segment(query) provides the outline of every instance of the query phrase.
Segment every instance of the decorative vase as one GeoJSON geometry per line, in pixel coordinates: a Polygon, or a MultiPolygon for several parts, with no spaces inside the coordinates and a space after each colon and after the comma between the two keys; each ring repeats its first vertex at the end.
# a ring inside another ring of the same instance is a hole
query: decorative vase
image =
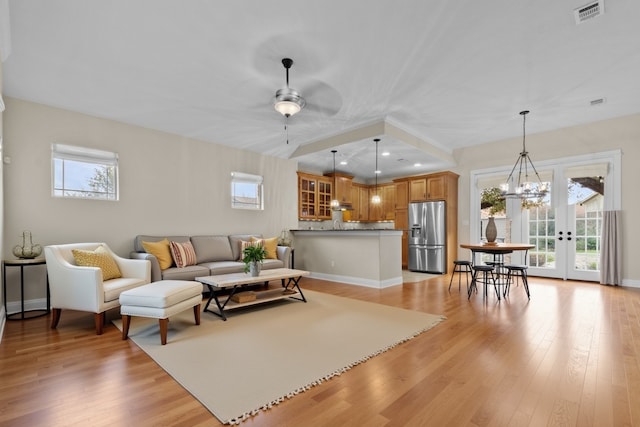
{"type": "Polygon", "coordinates": [[[261,263],[259,262],[254,261],[249,264],[249,270],[250,274],[252,277],[256,277],[259,276],[261,269],[261,263]]]}
{"type": "Polygon", "coordinates": [[[41,255],[42,251],[41,245],[37,244],[33,244],[32,240],[32,236],[30,231],[24,231],[22,237],[22,246],[16,245],[13,249],[13,254],[17,257],[23,259],[32,259],[37,257],[41,255]]]}
{"type": "Polygon", "coordinates": [[[488,243],[494,243],[496,239],[497,235],[497,228],[495,222],[494,217],[490,217],[489,216],[487,225],[485,231],[485,236],[487,240],[488,243]]]}

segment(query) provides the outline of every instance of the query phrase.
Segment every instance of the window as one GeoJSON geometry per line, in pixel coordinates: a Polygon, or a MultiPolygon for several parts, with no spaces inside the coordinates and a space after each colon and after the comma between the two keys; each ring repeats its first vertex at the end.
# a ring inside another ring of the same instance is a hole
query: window
{"type": "Polygon", "coordinates": [[[238,172],[231,172],[231,204],[232,208],[262,210],[264,209],[263,202],[263,180],[262,176],[249,174],[238,172]]]}
{"type": "Polygon", "coordinates": [[[118,157],[117,153],[61,144],[52,144],[52,196],[57,197],[93,199],[102,200],[118,200],[118,157]]]}

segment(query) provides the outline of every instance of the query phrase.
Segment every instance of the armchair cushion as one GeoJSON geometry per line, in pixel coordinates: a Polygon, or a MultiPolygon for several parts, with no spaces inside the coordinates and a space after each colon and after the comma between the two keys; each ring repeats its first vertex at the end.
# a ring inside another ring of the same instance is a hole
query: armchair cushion
{"type": "Polygon", "coordinates": [[[157,242],[152,242],[142,241],[142,244],[146,252],[147,252],[155,256],[158,260],[161,269],[164,270],[172,266],[173,264],[173,259],[171,255],[170,248],[170,241],[166,238],[162,240],[157,242]]]}
{"type": "Polygon", "coordinates": [[[88,250],[72,249],[73,256],[75,261],[78,266],[93,267],[101,268],[103,279],[105,281],[123,277],[117,264],[109,252],[105,250],[102,246],[98,246],[94,251],[88,250]]]}

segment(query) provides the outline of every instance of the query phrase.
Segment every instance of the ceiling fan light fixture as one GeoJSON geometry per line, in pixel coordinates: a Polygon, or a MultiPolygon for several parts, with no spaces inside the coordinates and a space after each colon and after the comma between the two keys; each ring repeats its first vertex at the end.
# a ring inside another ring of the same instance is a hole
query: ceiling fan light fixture
{"type": "Polygon", "coordinates": [[[303,109],[306,104],[305,100],[300,95],[296,90],[286,87],[288,88],[279,89],[276,93],[274,101],[274,109],[287,118],[294,115],[303,109]]]}
{"type": "Polygon", "coordinates": [[[281,89],[277,90],[274,100],[274,109],[287,118],[296,114],[303,109],[306,103],[303,97],[296,90],[289,87],[289,70],[293,64],[293,60],[289,58],[283,58],[282,63],[285,69],[286,75],[286,87],[281,89]]]}

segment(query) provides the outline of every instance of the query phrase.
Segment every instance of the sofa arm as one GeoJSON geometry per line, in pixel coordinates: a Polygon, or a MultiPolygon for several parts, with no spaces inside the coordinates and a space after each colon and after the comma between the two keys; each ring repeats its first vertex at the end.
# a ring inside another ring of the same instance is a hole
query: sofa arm
{"type": "Polygon", "coordinates": [[[277,251],[276,249],[277,257],[279,260],[283,261],[284,265],[284,268],[291,268],[290,263],[291,248],[288,246],[277,246],[277,251]]]}
{"type": "Polygon", "coordinates": [[[151,268],[151,275],[150,279],[152,283],[153,282],[162,280],[162,272],[160,268],[159,263],[157,259],[154,255],[148,253],[134,252],[136,251],[130,253],[130,258],[136,260],[146,260],[150,262],[151,268]]]}

